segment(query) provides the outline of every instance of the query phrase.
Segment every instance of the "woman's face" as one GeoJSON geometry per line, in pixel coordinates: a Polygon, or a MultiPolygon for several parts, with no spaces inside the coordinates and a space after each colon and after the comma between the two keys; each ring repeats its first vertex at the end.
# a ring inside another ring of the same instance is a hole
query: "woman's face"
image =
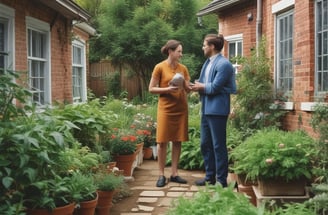
{"type": "Polygon", "coordinates": [[[170,57],[175,60],[179,61],[182,56],[182,46],[180,45],[174,50],[170,50],[169,53],[170,57]]]}

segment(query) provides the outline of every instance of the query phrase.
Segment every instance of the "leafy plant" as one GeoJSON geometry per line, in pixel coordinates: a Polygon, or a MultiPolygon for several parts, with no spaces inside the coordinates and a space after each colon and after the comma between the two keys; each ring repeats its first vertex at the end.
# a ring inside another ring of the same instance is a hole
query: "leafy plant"
{"type": "Polygon", "coordinates": [[[156,123],[151,116],[147,115],[143,113],[138,113],[132,118],[134,119],[130,127],[135,130],[136,134],[138,137],[139,141],[144,143],[144,147],[148,147],[152,146],[156,144],[156,140],[155,136],[156,134],[156,127],[157,127],[156,123]]]}
{"type": "Polygon", "coordinates": [[[94,179],[92,175],[83,174],[79,172],[73,172],[70,179],[71,181],[71,189],[72,197],[75,203],[78,204],[81,202],[85,201],[89,201],[95,199],[96,197],[97,185],[95,184],[94,179]]]}
{"type": "Polygon", "coordinates": [[[317,176],[319,176],[321,181],[326,181],[324,182],[328,183],[328,143],[327,145],[328,139],[328,105],[327,105],[320,103],[314,107],[310,123],[314,130],[319,133],[319,138],[315,146],[317,150],[316,161],[316,166],[317,176]]]}
{"type": "Polygon", "coordinates": [[[274,93],[272,88],[273,80],[271,75],[270,60],[266,55],[265,41],[264,38],[259,47],[253,50],[250,57],[239,58],[239,61],[241,65],[241,71],[237,74],[238,90],[236,97],[232,102],[233,110],[233,115],[232,119],[234,123],[234,127],[242,130],[250,128],[255,129],[260,129],[273,126],[277,127],[281,127],[281,118],[285,115],[285,111],[280,110],[279,106],[273,105],[274,93]]]}
{"type": "Polygon", "coordinates": [[[255,215],[259,214],[257,208],[250,203],[248,198],[244,195],[240,193],[233,191],[234,185],[232,184],[227,188],[223,188],[220,186],[207,186],[204,190],[200,190],[194,197],[189,199],[187,198],[180,197],[176,203],[173,203],[172,207],[167,214],[170,215],[191,214],[195,215],[212,214],[232,214],[255,215]]]}
{"type": "Polygon", "coordinates": [[[122,130],[116,130],[111,136],[110,140],[106,143],[110,145],[110,147],[112,155],[122,155],[133,154],[136,150],[136,145],[138,142],[137,136],[129,134],[129,132],[125,133],[126,130],[120,131],[122,130]]]}
{"type": "Polygon", "coordinates": [[[233,168],[236,174],[246,174],[247,178],[253,180],[260,178],[272,178],[281,177],[288,181],[288,180],[300,178],[302,177],[311,178],[313,161],[315,154],[314,143],[313,139],[304,132],[299,130],[292,132],[288,132],[276,129],[263,129],[248,138],[241,144],[234,149],[231,154],[235,162],[233,168]]]}
{"type": "Polygon", "coordinates": [[[101,172],[103,171],[99,172],[94,175],[94,179],[98,190],[107,191],[111,191],[116,189],[124,183],[124,177],[121,175],[117,175],[113,173],[111,173],[101,172]]]}

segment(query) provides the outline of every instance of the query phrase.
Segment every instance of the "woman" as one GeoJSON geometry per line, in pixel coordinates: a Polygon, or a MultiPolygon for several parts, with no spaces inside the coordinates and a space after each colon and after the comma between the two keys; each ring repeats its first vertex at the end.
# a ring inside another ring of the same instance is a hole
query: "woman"
{"type": "Polygon", "coordinates": [[[172,160],[170,181],[184,184],[188,182],[178,175],[178,164],[181,151],[181,143],[184,141],[188,141],[188,115],[187,94],[190,90],[189,83],[190,77],[187,67],[178,62],[182,56],[182,45],[180,41],[174,40],[169,40],[161,49],[162,53],[167,56],[167,59],[157,64],[153,71],[149,86],[149,92],[155,94],[159,94],[159,97],[157,113],[157,127],[156,140],[158,147],[158,155],[159,177],[156,186],[161,187],[165,186],[166,182],[166,178],[164,175],[164,171],[166,159],[167,147],[169,142],[172,141],[172,160]]]}

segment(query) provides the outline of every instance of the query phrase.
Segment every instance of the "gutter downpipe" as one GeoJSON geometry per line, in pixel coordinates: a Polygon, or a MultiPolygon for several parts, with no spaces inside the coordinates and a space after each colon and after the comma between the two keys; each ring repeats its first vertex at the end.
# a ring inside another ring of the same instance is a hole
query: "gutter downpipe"
{"type": "Polygon", "coordinates": [[[256,47],[258,47],[262,37],[262,0],[257,0],[257,10],[256,27],[256,47]]]}

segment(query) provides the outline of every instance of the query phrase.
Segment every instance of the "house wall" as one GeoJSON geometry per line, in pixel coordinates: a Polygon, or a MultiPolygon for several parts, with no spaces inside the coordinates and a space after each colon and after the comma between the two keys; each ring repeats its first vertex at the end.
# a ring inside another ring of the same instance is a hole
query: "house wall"
{"type": "MultiPolygon", "coordinates": [[[[314,96],[315,49],[314,26],[314,2],[306,0],[297,0],[293,6],[277,12],[276,14],[272,12],[272,6],[281,1],[279,0],[262,0],[262,33],[265,37],[267,42],[267,54],[272,60],[272,76],[277,72],[274,65],[275,53],[275,19],[276,15],[289,9],[294,7],[294,46],[293,61],[294,65],[293,70],[294,74],[293,91],[290,101],[294,102],[294,110],[289,111],[283,123],[285,129],[291,130],[300,129],[305,129],[309,134],[315,135],[309,123],[311,116],[311,112],[301,110],[301,102],[314,102],[314,96]]],[[[225,36],[237,34],[243,34],[243,52],[244,56],[249,56],[251,48],[255,47],[256,43],[256,23],[257,9],[256,0],[252,0],[233,7],[219,13],[218,17],[219,25],[219,32],[225,36]],[[253,21],[247,21],[247,13],[252,13],[254,18],[253,21]]],[[[227,56],[227,50],[224,50],[224,55],[227,56]]]]}
{"type": "MultiPolygon", "coordinates": [[[[51,95],[52,102],[58,101],[59,102],[72,102],[72,67],[71,50],[72,28],[72,21],[66,18],[61,14],[37,1],[31,0],[0,0],[0,3],[12,8],[15,10],[15,70],[23,71],[27,71],[28,67],[27,56],[27,39],[26,16],[29,16],[50,24],[51,38],[51,95]]],[[[88,36],[80,31],[77,31],[87,42],[88,36]]]]}

